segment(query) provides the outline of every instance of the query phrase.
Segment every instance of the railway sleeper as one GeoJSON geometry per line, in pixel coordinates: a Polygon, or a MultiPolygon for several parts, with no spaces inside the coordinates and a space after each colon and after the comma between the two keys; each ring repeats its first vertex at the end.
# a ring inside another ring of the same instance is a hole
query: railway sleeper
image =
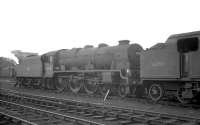
{"type": "MultiPolygon", "coordinates": [[[[157,119],[156,115],[154,114],[143,114],[144,112],[131,111],[134,113],[132,115],[131,113],[129,114],[125,112],[131,112],[127,110],[125,111],[126,110],[121,110],[121,114],[124,115],[122,114],[127,115],[123,117],[126,117],[124,118],[120,118],[123,119],[128,118],[129,121],[131,117],[129,119],[127,116],[134,116],[135,112],[137,116],[137,113],[143,115],[141,116],[135,117],[135,119],[133,118],[132,120],[137,120],[141,121],[139,120],[145,121],[143,120],[155,122],[159,122],[163,121],[162,122],[167,124],[171,122],[173,124],[191,123],[194,123],[190,121],[192,120],[180,120],[182,119],[186,119],[184,118],[175,118],[177,117],[173,118],[173,117],[169,115],[170,116],[162,115],[164,116],[160,115],[159,114],[160,119],[157,119]],[[174,120],[171,120],[172,119],[174,120]]],[[[105,109],[108,111],[104,112],[105,113],[105,117],[108,118],[112,118],[121,119],[119,118],[120,114],[120,110],[112,109],[113,110],[104,108],[105,109]]],[[[87,103],[88,109],[86,111],[88,115],[88,118],[90,114],[90,117],[94,117],[99,115],[98,109],[99,111],[100,109],[101,111],[100,107],[99,110],[98,107],[99,106],[92,106],[91,104],[89,105],[87,103]]],[[[74,107],[71,105],[73,108],[71,109],[78,109],[75,107],[79,107],[81,105],[78,103],[74,105],[74,107]]],[[[80,110],[76,110],[75,113],[78,113],[76,112],[80,110]]],[[[75,103],[74,101],[73,105],[75,103]]]]}

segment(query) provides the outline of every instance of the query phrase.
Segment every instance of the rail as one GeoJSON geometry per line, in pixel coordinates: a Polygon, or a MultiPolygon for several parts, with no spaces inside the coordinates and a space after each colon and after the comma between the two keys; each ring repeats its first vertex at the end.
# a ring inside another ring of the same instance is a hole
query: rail
{"type": "Polygon", "coordinates": [[[1,95],[1,99],[4,100],[11,102],[15,101],[16,102],[20,104],[30,105],[39,108],[43,109],[45,111],[56,112],[60,114],[63,114],[78,115],[82,117],[86,118],[103,122],[105,124],[126,124],[130,123],[155,124],[171,124],[175,125],[188,124],[200,124],[200,117],[199,119],[195,118],[173,115],[165,113],[151,112],[139,110],[128,109],[116,107],[108,107],[96,104],[87,103],[79,102],[72,100],[67,100],[69,101],[54,98],[44,97],[38,96],[28,95],[21,93],[16,93],[2,92],[1,95]]]}

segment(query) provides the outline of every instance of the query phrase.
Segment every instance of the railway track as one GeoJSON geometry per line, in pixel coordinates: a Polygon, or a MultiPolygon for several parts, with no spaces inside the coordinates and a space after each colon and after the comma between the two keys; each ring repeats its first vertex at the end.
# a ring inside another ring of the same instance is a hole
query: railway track
{"type": "MultiPolygon", "coordinates": [[[[175,106],[184,108],[199,109],[200,109],[200,102],[192,102],[187,104],[183,104],[177,101],[177,99],[173,98],[164,98],[158,102],[155,102],[148,98],[148,96],[144,96],[140,98],[136,98],[135,96],[130,96],[122,99],[125,99],[123,100],[130,101],[136,101],[138,102],[148,104],[146,103],[151,104],[155,105],[153,104],[157,103],[155,104],[160,104],[166,106],[175,106]]],[[[102,95],[97,94],[91,95],[89,95],[83,92],[81,92],[80,91],[79,96],[84,97],[102,98],[102,95]]],[[[113,99],[119,100],[120,98],[120,100],[123,98],[113,95],[109,95],[108,98],[113,99]]],[[[74,95],[74,93],[70,92],[65,92],[67,91],[63,92],[71,95],[74,95]]],[[[57,91],[47,90],[46,91],[56,92],[57,91]]]]}
{"type": "MultiPolygon", "coordinates": [[[[108,96],[109,99],[120,100],[131,101],[129,102],[134,101],[135,101],[145,104],[152,104],[150,105],[158,104],[166,106],[173,106],[185,108],[198,109],[200,109],[200,104],[198,103],[193,103],[183,104],[174,99],[165,98],[157,102],[154,101],[150,99],[146,96],[138,98],[134,96],[129,96],[125,98],[122,98],[118,96],[113,95],[109,96],[111,95],[108,96]]],[[[84,97],[102,98],[102,95],[90,95],[83,93],[79,93],[79,96],[84,97]]],[[[70,92],[66,92],[67,94],[74,95],[74,94],[70,92]]]]}
{"type": "Polygon", "coordinates": [[[43,111],[54,112],[58,114],[74,116],[75,117],[79,116],[80,117],[85,119],[92,120],[98,123],[113,125],[124,124],[138,124],[153,125],[157,124],[158,125],[162,124],[169,125],[196,125],[200,124],[200,119],[196,118],[187,117],[168,114],[163,114],[155,112],[150,112],[138,110],[128,109],[116,107],[112,107],[103,105],[87,103],[80,102],[72,100],[64,100],[53,98],[38,96],[29,95],[17,92],[1,91],[1,100],[3,100],[12,103],[14,102],[21,105],[22,104],[28,106],[33,106],[31,107],[42,109],[43,111]]]}
{"type": "MultiPolygon", "coordinates": [[[[9,114],[5,112],[6,111],[0,111],[0,125],[22,125],[20,124],[26,125],[24,124],[29,125],[38,125],[32,122],[30,122],[26,120],[20,118],[9,114]]],[[[2,108],[0,109],[2,110],[2,108]]]]}
{"type": "MultiPolygon", "coordinates": [[[[200,109],[200,102],[185,104],[183,104],[177,101],[176,99],[172,98],[164,98],[158,102],[155,102],[150,99],[146,96],[139,98],[137,98],[133,96],[128,96],[130,97],[123,98],[123,100],[128,101],[136,101],[140,103],[154,105],[154,104],[158,104],[166,106],[174,106],[183,108],[192,109],[200,109]]],[[[90,97],[95,98],[102,98],[102,95],[97,94],[91,95],[85,94],[87,93],[80,92],[78,95],[81,97],[86,97],[86,98],[90,97]]],[[[111,99],[118,100],[122,100],[122,98],[114,95],[109,95],[108,98],[111,99]]],[[[74,95],[74,93],[70,92],[66,92],[66,91],[63,93],[70,95],[74,95]]],[[[53,90],[48,90],[48,89],[44,91],[50,92],[54,92],[54,93],[56,92],[57,94],[57,92],[53,90]]]]}
{"type": "Polygon", "coordinates": [[[3,119],[4,124],[7,123],[10,125],[11,125],[11,122],[14,125],[26,124],[29,125],[74,125],[72,124],[77,125],[102,125],[104,124],[94,122],[87,120],[82,119],[69,116],[56,113],[45,110],[40,109],[24,105],[7,101],[0,100],[0,114],[2,114],[3,119]]]}

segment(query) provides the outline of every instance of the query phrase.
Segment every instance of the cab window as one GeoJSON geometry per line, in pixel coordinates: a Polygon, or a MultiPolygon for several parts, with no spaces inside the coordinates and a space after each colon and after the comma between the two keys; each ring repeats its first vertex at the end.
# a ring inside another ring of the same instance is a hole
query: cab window
{"type": "Polygon", "coordinates": [[[187,38],[179,39],[177,42],[177,48],[180,53],[187,53],[193,51],[197,51],[198,50],[198,46],[199,40],[197,37],[190,37],[192,38],[187,38]]]}
{"type": "Polygon", "coordinates": [[[49,59],[48,56],[43,56],[43,60],[44,62],[48,62],[49,59]]]}

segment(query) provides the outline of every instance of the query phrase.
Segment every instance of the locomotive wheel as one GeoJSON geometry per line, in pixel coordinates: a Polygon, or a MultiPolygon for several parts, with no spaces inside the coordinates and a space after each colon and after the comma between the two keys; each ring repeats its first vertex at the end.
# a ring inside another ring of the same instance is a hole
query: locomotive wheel
{"type": "Polygon", "coordinates": [[[78,93],[82,87],[82,83],[81,80],[79,80],[73,79],[69,81],[69,89],[74,93],[78,93]]]}
{"type": "Polygon", "coordinates": [[[86,92],[86,93],[90,95],[94,94],[97,90],[98,86],[96,82],[90,81],[88,81],[84,83],[84,89],[86,92]]]}
{"type": "Polygon", "coordinates": [[[22,78],[20,81],[19,86],[20,88],[24,87],[24,82],[26,81],[22,78]]]}
{"type": "Polygon", "coordinates": [[[145,89],[143,85],[138,85],[133,88],[131,89],[133,89],[132,91],[133,95],[134,93],[136,97],[139,98],[143,97],[146,93],[145,94],[145,89]]]}
{"type": "Polygon", "coordinates": [[[67,88],[67,84],[65,79],[61,78],[57,78],[56,81],[55,85],[57,92],[61,92],[64,91],[65,88],[67,88]]]}
{"type": "Polygon", "coordinates": [[[149,89],[149,93],[148,91],[149,96],[151,99],[152,100],[156,102],[160,100],[163,96],[164,95],[164,91],[161,85],[157,84],[152,84],[149,89]]]}
{"type": "Polygon", "coordinates": [[[191,98],[185,98],[184,96],[189,93],[188,92],[184,87],[183,89],[182,87],[178,89],[176,95],[177,98],[180,103],[185,104],[189,103],[191,100],[191,98]]]}
{"type": "Polygon", "coordinates": [[[100,94],[104,96],[108,90],[109,89],[106,85],[102,84],[101,84],[99,88],[99,90],[100,94]]]}
{"type": "Polygon", "coordinates": [[[41,79],[36,79],[38,80],[35,80],[34,88],[40,88],[42,80],[41,82],[41,79]]]}
{"type": "Polygon", "coordinates": [[[129,93],[129,86],[125,84],[120,84],[118,88],[118,92],[119,96],[123,98],[126,97],[129,93]]]}
{"type": "Polygon", "coordinates": [[[23,82],[24,86],[29,87],[31,87],[31,79],[25,79],[25,80],[24,84],[23,82]]]}
{"type": "Polygon", "coordinates": [[[52,84],[51,86],[52,82],[51,84],[51,79],[46,79],[46,88],[48,89],[52,89],[52,84]]]}
{"type": "Polygon", "coordinates": [[[21,87],[21,85],[22,79],[17,79],[15,85],[14,83],[14,87],[21,87]]]}
{"type": "Polygon", "coordinates": [[[19,86],[21,83],[20,84],[21,80],[22,79],[16,79],[16,81],[14,85],[14,87],[19,87],[19,86]]]}
{"type": "Polygon", "coordinates": [[[29,82],[29,87],[32,88],[34,87],[34,83],[33,79],[30,79],[29,82]]]}
{"type": "Polygon", "coordinates": [[[38,79],[37,89],[38,88],[40,88],[42,84],[42,79],[38,79]]]}
{"type": "Polygon", "coordinates": [[[46,89],[46,79],[42,79],[41,82],[42,80],[41,85],[42,90],[43,89],[46,89]]]}

